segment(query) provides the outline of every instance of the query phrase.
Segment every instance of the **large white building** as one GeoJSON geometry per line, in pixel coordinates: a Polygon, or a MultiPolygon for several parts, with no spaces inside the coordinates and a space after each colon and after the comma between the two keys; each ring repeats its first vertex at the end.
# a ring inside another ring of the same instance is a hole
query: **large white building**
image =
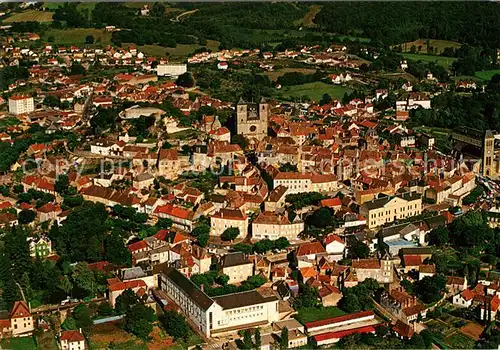
{"type": "Polygon", "coordinates": [[[294,172],[279,172],[273,180],[273,187],[276,188],[281,185],[287,187],[287,194],[307,192],[332,192],[338,190],[338,181],[334,174],[318,174],[294,172]]]}
{"type": "Polygon", "coordinates": [[[289,240],[296,240],[298,236],[304,229],[304,222],[299,220],[297,215],[296,219],[298,220],[291,223],[286,215],[280,215],[274,212],[262,212],[252,223],[252,238],[257,239],[270,239],[275,240],[281,237],[285,237],[289,240]]]}
{"type": "Polygon", "coordinates": [[[211,298],[198,288],[195,284],[176,269],[168,267],[164,272],[160,273],[159,286],[179,307],[182,312],[208,337],[216,336],[246,328],[264,326],[279,320],[279,300],[271,290],[255,290],[225,295],[211,298]]]}
{"type": "Polygon", "coordinates": [[[185,64],[159,64],[157,67],[157,75],[160,76],[168,76],[173,78],[177,78],[179,76],[187,72],[187,65],[185,64]]]}
{"type": "Polygon", "coordinates": [[[18,95],[14,95],[9,98],[9,113],[16,115],[18,115],[33,112],[34,110],[34,102],[33,97],[29,96],[18,95]]]}

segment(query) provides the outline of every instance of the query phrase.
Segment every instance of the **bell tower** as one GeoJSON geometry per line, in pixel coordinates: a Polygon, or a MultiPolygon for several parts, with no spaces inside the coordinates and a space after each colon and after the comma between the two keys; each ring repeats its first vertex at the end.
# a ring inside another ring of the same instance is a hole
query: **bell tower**
{"type": "Polygon", "coordinates": [[[267,135],[269,108],[269,104],[262,98],[259,103],[249,103],[240,98],[236,107],[236,127],[237,133],[248,138],[255,138],[260,140],[267,135]]]}

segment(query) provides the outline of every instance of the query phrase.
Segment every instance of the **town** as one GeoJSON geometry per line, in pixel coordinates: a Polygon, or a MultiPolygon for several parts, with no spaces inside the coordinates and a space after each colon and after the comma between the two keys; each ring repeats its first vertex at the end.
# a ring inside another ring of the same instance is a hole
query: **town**
{"type": "MultiPolygon", "coordinates": [[[[149,49],[157,42],[145,43],[118,18],[103,20],[93,29],[70,25],[69,17],[82,13],[95,18],[112,4],[100,3],[90,12],[72,4],[23,3],[1,4],[0,191],[0,346],[10,349],[174,349],[411,348],[495,348],[499,346],[500,270],[500,128],[498,121],[500,88],[500,49],[490,50],[495,57],[470,74],[461,73],[473,54],[469,45],[448,41],[456,57],[439,56],[438,39],[418,45],[377,45],[373,42],[334,38],[316,43],[313,33],[309,44],[269,45],[237,49],[221,45],[207,49],[208,44],[180,53],[180,33],[153,55],[149,49]],[[86,31],[81,42],[60,38],[62,32],[86,31]],[[430,61],[430,57],[449,58],[451,63],[430,61]],[[488,79],[473,77],[492,72],[488,79]]],[[[174,26],[194,20],[210,7],[137,3],[138,7],[115,6],[141,23],[158,17],[174,26]]],[[[303,3],[295,16],[314,14],[318,24],[328,7],[303,3]]],[[[228,11],[245,5],[227,3],[228,11]]]]}

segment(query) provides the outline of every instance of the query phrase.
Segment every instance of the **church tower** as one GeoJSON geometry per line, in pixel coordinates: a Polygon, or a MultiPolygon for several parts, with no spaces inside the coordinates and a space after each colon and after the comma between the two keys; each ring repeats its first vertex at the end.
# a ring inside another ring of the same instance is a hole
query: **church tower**
{"type": "Polygon", "coordinates": [[[237,133],[248,138],[256,138],[261,141],[267,135],[269,108],[269,104],[262,98],[259,103],[249,103],[240,98],[236,107],[237,114],[236,119],[236,127],[237,133]]]}
{"type": "Polygon", "coordinates": [[[495,175],[493,158],[494,160],[494,140],[495,142],[494,136],[491,130],[487,130],[484,137],[483,146],[483,157],[482,176],[493,176],[495,175]]]}

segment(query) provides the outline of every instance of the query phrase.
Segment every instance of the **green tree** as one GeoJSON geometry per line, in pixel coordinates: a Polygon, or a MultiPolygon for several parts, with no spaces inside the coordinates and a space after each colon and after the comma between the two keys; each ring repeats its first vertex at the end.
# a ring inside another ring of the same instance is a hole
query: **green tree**
{"type": "Polygon", "coordinates": [[[163,325],[167,333],[175,339],[173,340],[177,340],[181,339],[186,340],[188,336],[189,332],[189,327],[184,316],[172,310],[166,311],[162,320],[163,325]]]}
{"type": "Polygon", "coordinates": [[[104,244],[105,256],[107,261],[113,264],[131,266],[131,254],[129,250],[125,245],[123,240],[119,233],[114,231],[105,237],[104,244]]]}
{"type": "Polygon", "coordinates": [[[449,242],[449,236],[450,234],[449,229],[445,226],[439,226],[431,231],[428,236],[429,238],[429,244],[438,246],[442,246],[448,244],[449,242]]]}
{"type": "Polygon", "coordinates": [[[92,326],[93,323],[91,317],[89,308],[84,304],[78,304],[74,309],[72,314],[75,321],[77,327],[87,329],[92,326]]]}
{"type": "Polygon", "coordinates": [[[33,211],[28,209],[24,209],[20,211],[18,215],[18,220],[19,224],[28,224],[34,221],[36,217],[36,213],[33,211]]]}
{"type": "Polygon", "coordinates": [[[77,328],[75,320],[71,317],[67,317],[63,323],[62,322],[61,328],[64,330],[76,330],[77,328]]]}
{"type": "Polygon", "coordinates": [[[109,302],[103,302],[99,304],[98,309],[98,314],[102,316],[108,316],[112,315],[114,311],[113,308],[109,302]]]}
{"type": "Polygon", "coordinates": [[[62,194],[67,192],[69,187],[69,179],[67,175],[63,174],[59,175],[58,175],[56,180],[54,184],[54,189],[55,189],[57,193],[62,194]]]}
{"type": "Polygon", "coordinates": [[[256,350],[260,350],[262,345],[262,341],[261,337],[260,328],[258,328],[255,330],[255,334],[254,336],[255,342],[254,347],[256,350]]]}
{"type": "Polygon", "coordinates": [[[143,340],[147,340],[149,335],[153,329],[153,323],[155,320],[155,315],[153,309],[144,305],[140,303],[133,306],[128,310],[126,314],[125,329],[143,340]]]}
{"type": "Polygon", "coordinates": [[[442,275],[437,275],[433,276],[425,276],[422,280],[416,282],[416,292],[420,299],[425,303],[431,303],[439,300],[443,294],[445,290],[446,284],[446,278],[442,275]]]}
{"type": "Polygon", "coordinates": [[[221,234],[221,239],[224,241],[232,241],[237,238],[240,234],[240,232],[239,228],[229,227],[221,234]]]}
{"type": "Polygon", "coordinates": [[[353,239],[349,241],[348,248],[348,256],[352,259],[354,259],[361,258],[361,259],[369,257],[370,251],[369,247],[364,243],[354,238],[353,239]]]}
{"type": "Polygon", "coordinates": [[[85,43],[88,44],[93,44],[94,42],[94,36],[92,35],[87,35],[85,39],[85,43]]]}
{"type": "Polygon", "coordinates": [[[89,295],[93,295],[97,289],[97,282],[95,278],[94,271],[90,270],[86,262],[79,262],[74,268],[72,272],[72,278],[74,282],[77,287],[83,290],[89,295]]]}
{"type": "Polygon", "coordinates": [[[289,332],[287,327],[284,327],[281,332],[281,335],[279,345],[280,349],[284,350],[288,349],[289,339],[289,332]]]}
{"type": "Polygon", "coordinates": [[[73,286],[68,276],[64,276],[60,281],[58,285],[58,288],[65,292],[66,296],[68,296],[73,288],[73,286]]]}
{"type": "Polygon", "coordinates": [[[251,334],[249,329],[245,329],[243,335],[243,348],[246,349],[252,349],[253,347],[253,343],[251,334]]]}
{"type": "Polygon", "coordinates": [[[193,77],[190,72],[186,72],[182,74],[177,78],[176,83],[179,86],[190,88],[194,86],[195,84],[195,82],[193,77]]]}

